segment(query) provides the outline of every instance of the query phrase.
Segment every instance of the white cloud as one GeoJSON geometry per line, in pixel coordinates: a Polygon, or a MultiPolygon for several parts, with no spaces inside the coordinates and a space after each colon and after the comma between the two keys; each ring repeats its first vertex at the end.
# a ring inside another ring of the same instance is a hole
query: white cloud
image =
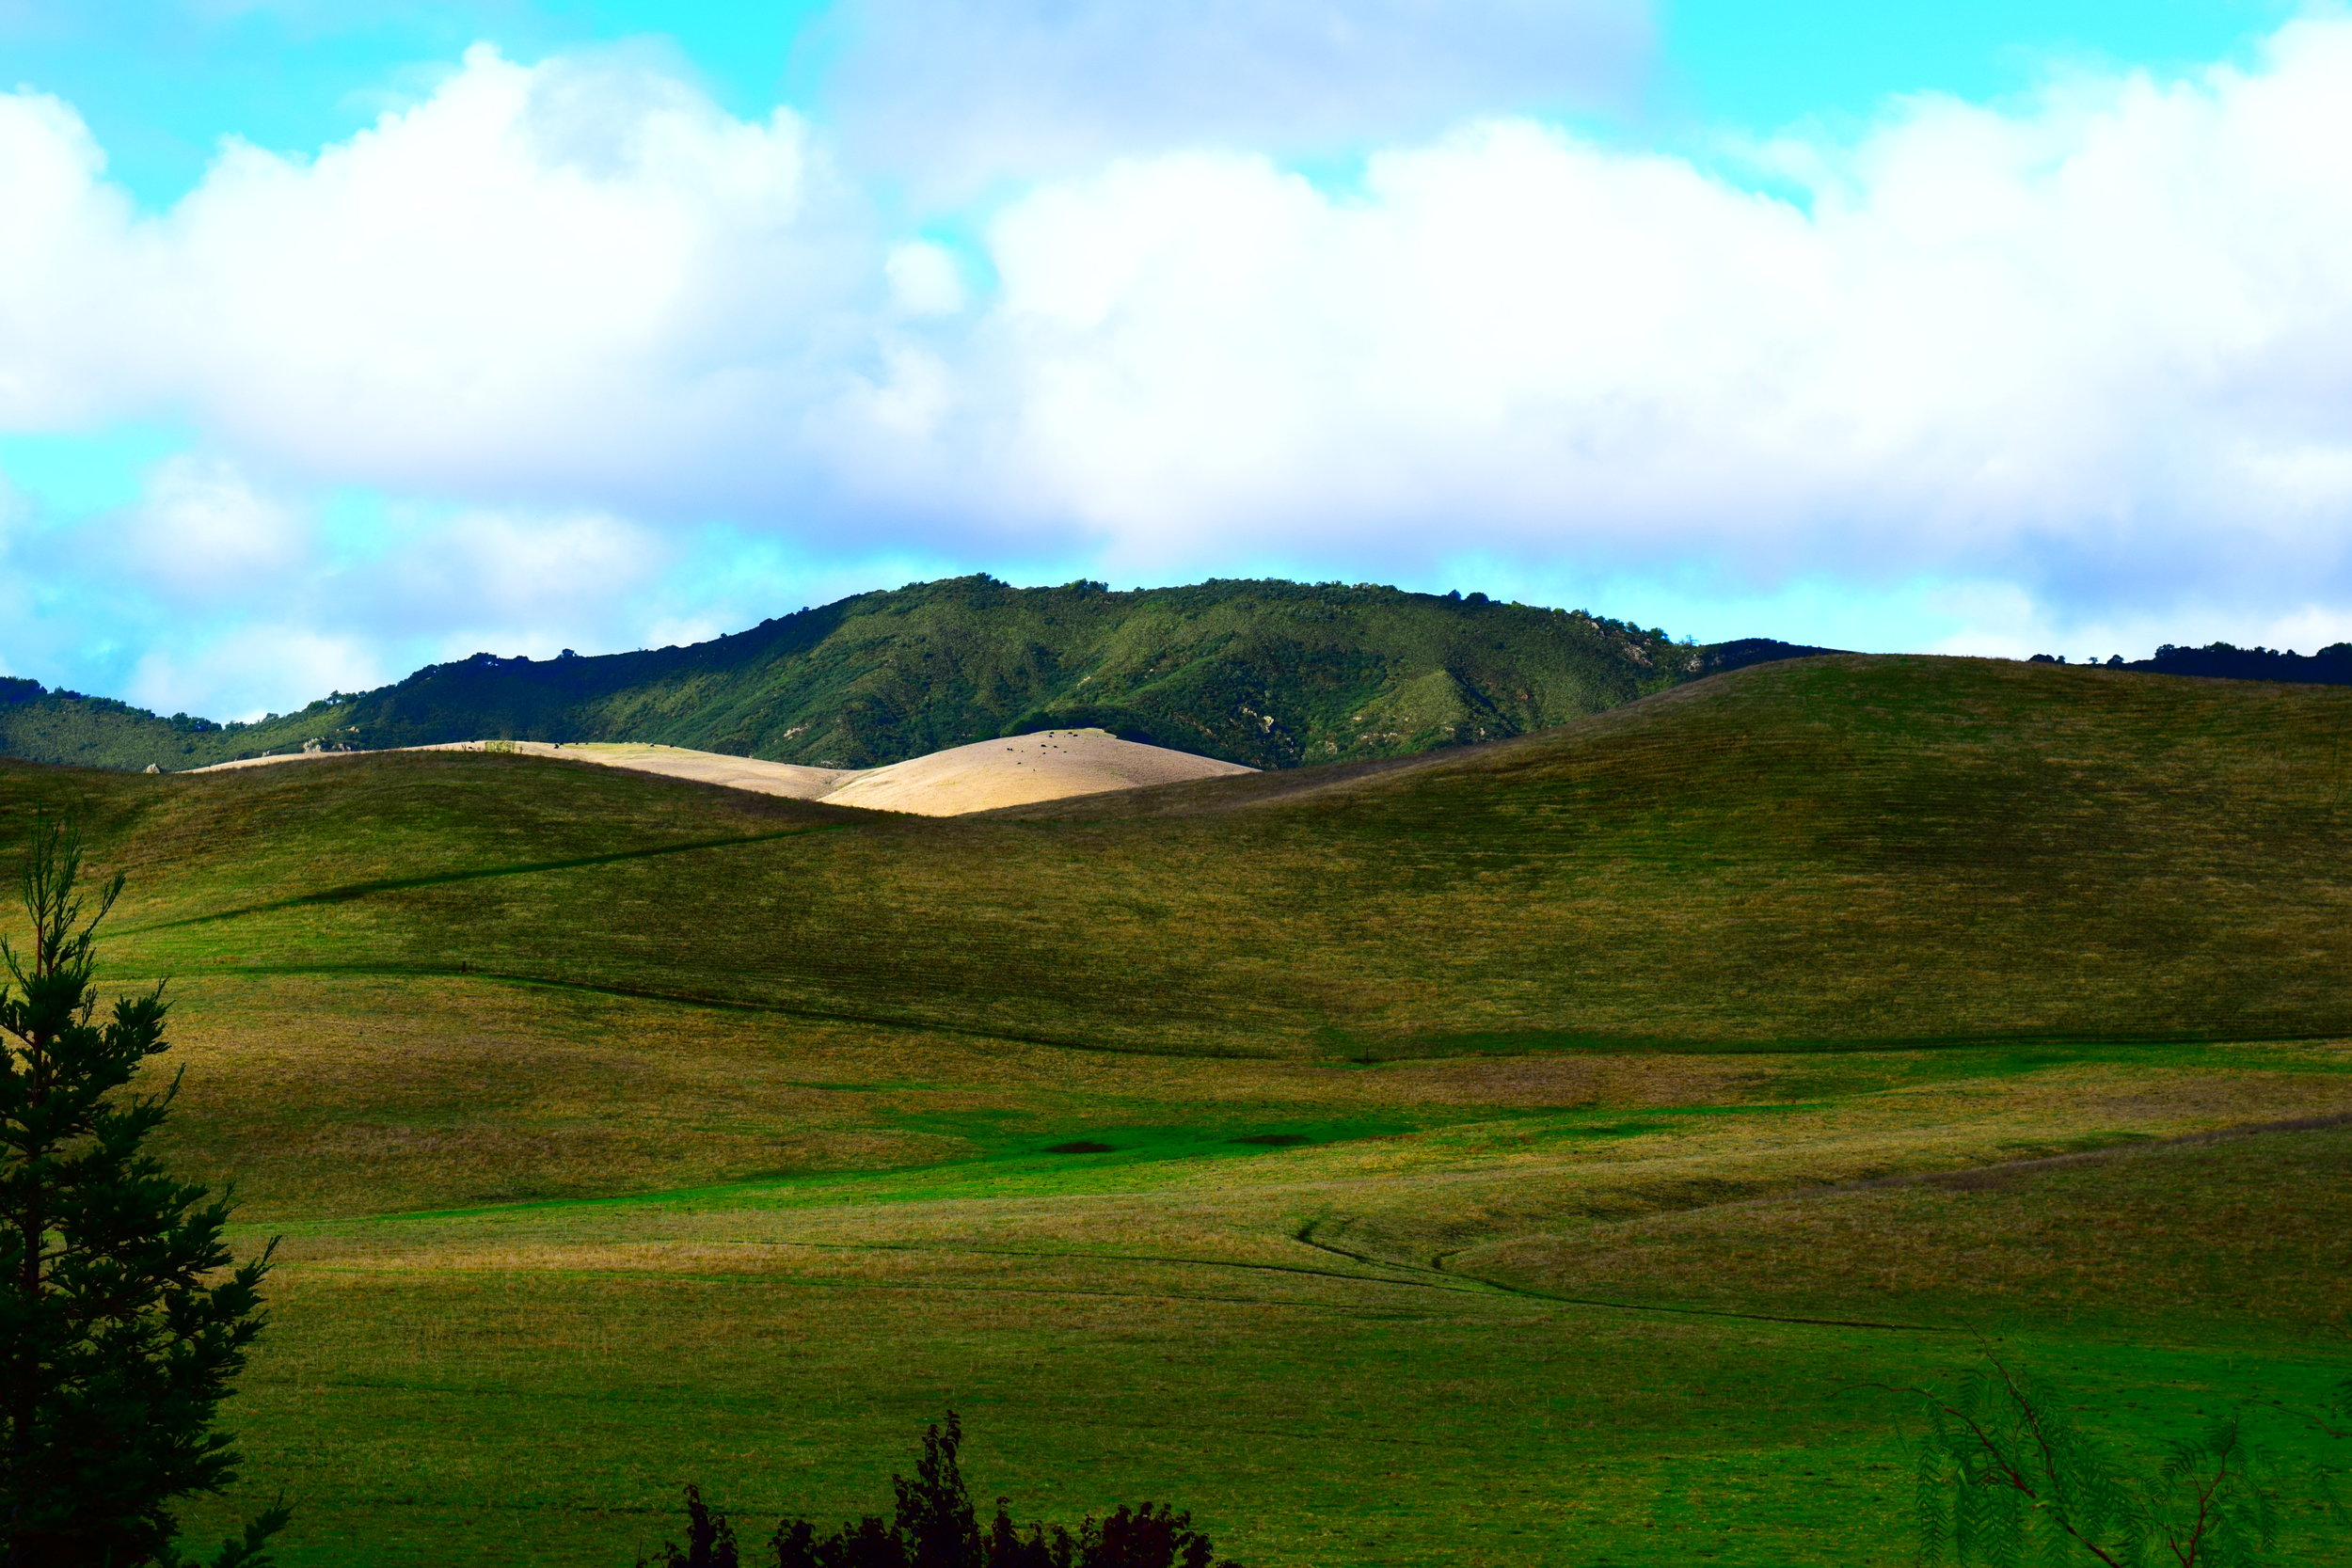
{"type": "Polygon", "coordinates": [[[672,556],[660,535],[642,526],[604,514],[539,515],[468,511],[405,543],[397,556],[373,567],[380,610],[407,628],[431,628],[447,651],[485,651],[552,653],[588,628],[603,629],[621,618],[622,602],[657,574],[672,556]],[[501,639],[495,651],[478,639],[501,639]]]}
{"type": "MultiPolygon", "coordinates": [[[[30,91],[0,96],[0,429],[78,429],[119,417],[184,420],[208,455],[160,469],[147,502],[112,523],[169,592],[253,581],[324,607],[286,625],[388,650],[636,645],[649,627],[709,624],[675,572],[713,519],[788,547],[797,582],[850,559],[992,566],[1053,560],[1133,580],[1295,562],[1362,577],[1410,576],[1470,555],[1590,582],[1694,572],[1763,604],[1785,582],[1960,583],[1961,640],[2231,636],[2226,625],[2330,627],[2352,594],[2352,22],[2297,23],[2254,65],[2185,81],[2085,77],[2002,111],[1921,99],[1850,146],[1814,139],[1750,150],[1772,197],[1685,158],[1605,146],[1534,118],[1493,118],[1374,151],[1347,183],[1312,180],[1245,139],[1310,139],[1331,81],[1364,83],[1366,124],[1430,115],[1518,94],[1496,42],[1538,12],[1475,7],[1419,87],[1405,61],[1438,12],[1406,3],[1352,10],[1356,36],[1315,34],[1304,7],[1232,13],[1205,0],[1155,14],[1174,63],[1093,150],[1187,140],[1012,188],[944,222],[957,246],[884,230],[817,132],[788,112],[746,123],[647,67],[562,59],[524,66],[480,49],[426,98],[306,161],[235,146],[170,213],[141,217],[104,179],[102,154],[68,106],[30,91]],[[346,484],[413,499],[366,569],[333,566],[305,498],[346,484]],[[1259,120],[1239,111],[1256,72],[1292,73],[1259,120]],[[1220,73],[1198,53],[1221,27],[1240,55],[1220,73]]],[[[1077,71],[1108,13],[1083,0],[1052,27],[1017,7],[989,47],[1077,71]]],[[[910,13],[873,0],[867,48],[910,13]]],[[[941,8],[941,48],[979,10],[941,8]]],[[[1588,32],[1609,10],[1541,12],[1588,32]]],[[[56,559],[18,541],[12,571],[56,559]]]]}
{"type": "Polygon", "coordinates": [[[596,651],[639,645],[674,622],[643,597],[677,558],[675,540],[661,531],[602,513],[405,507],[372,538],[333,547],[314,507],[270,493],[225,459],[181,454],[156,465],[137,503],[0,544],[0,609],[8,611],[12,657],[31,651],[44,679],[60,679],[59,661],[93,668],[103,679],[75,673],[73,683],[157,708],[250,718],[268,708],[289,711],[331,689],[365,690],[425,664],[485,650],[549,657],[567,645],[596,651]]]}
{"type": "Polygon", "coordinates": [[[898,245],[889,252],[883,267],[898,310],[911,317],[954,315],[963,309],[966,300],[964,286],[955,259],[943,247],[933,243],[918,242],[898,245]]]}
{"type": "Polygon", "coordinates": [[[139,293],[141,253],[127,197],[102,182],[104,156],[71,107],[51,96],[23,91],[0,95],[0,420],[13,431],[61,430],[156,395],[153,357],[139,351],[137,335],[123,319],[123,308],[139,293]]]}
{"type": "Polygon", "coordinates": [[[830,12],[811,51],[826,63],[820,94],[861,166],[881,166],[935,194],[968,192],[991,181],[1070,172],[1118,153],[1201,146],[1326,151],[1432,133],[1469,114],[1624,105],[1640,87],[1653,38],[1648,6],[1641,0],[846,0],[830,12]]]}
{"type": "Polygon", "coordinates": [[[231,142],[197,189],[162,219],[138,220],[98,175],[98,154],[70,110],[39,95],[0,96],[0,419],[19,428],[186,402],[214,436],[318,477],[433,493],[560,499],[585,491],[631,493],[648,505],[741,483],[751,451],[774,440],[776,416],[829,386],[828,318],[881,293],[854,201],[826,175],[800,122],[784,110],[756,125],[730,119],[687,86],[627,64],[561,61],[524,68],[478,47],[431,98],[304,162],[231,142]]]}
{"type": "Polygon", "coordinates": [[[2310,653],[2352,639],[2352,605],[2319,605],[2299,601],[2291,587],[2272,605],[2249,608],[2192,602],[2157,613],[2127,606],[2074,615],[2010,587],[1976,585],[1933,594],[1940,619],[1965,621],[1965,629],[1946,637],[1927,639],[1917,651],[2017,658],[2050,653],[2079,662],[2101,662],[2118,654],[2127,660],[2145,657],[2163,643],[2200,648],[2215,641],[2310,653]]]}
{"type": "Polygon", "coordinates": [[[145,499],[121,515],[115,545],[125,568],[166,597],[275,594],[285,575],[307,559],[311,534],[307,519],[284,500],[265,494],[233,465],[218,458],[182,453],[163,461],[149,477],[145,499]]]}
{"type": "Polygon", "coordinates": [[[2312,21],[2284,30],[2263,69],[2168,85],[2140,78],[2072,82],[2026,113],[1923,100],[1854,148],[1778,149],[1782,167],[1813,169],[1808,206],[1754,194],[1679,159],[1611,150],[1531,121],[1495,121],[1372,158],[1359,190],[1329,191],[1259,155],[1190,153],[1136,160],[1032,190],[1002,210],[987,235],[1002,291],[926,404],[966,411],[898,460],[867,459],[867,475],[925,476],[921,502],[1068,518],[1092,531],[1112,565],[1182,572],[1264,546],[1396,562],[1464,547],[1614,562],[1721,559],[1756,570],[2007,577],[2065,600],[2265,593],[2283,569],[2352,600],[2344,550],[2352,517],[2352,25],[2312,21]]]}
{"type": "Polygon", "coordinates": [[[158,713],[191,712],[218,719],[258,720],[267,711],[294,711],[332,690],[369,690],[389,677],[379,648],[367,639],[273,618],[242,626],[190,645],[151,650],[136,661],[121,697],[158,713]]]}

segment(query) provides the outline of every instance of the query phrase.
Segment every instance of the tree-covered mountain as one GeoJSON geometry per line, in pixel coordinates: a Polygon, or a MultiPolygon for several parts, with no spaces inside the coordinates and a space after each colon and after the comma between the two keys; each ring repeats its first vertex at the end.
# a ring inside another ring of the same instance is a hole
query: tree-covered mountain
{"type": "Polygon", "coordinates": [[[1048,727],[1101,726],[1123,736],[1263,768],[1398,755],[1546,728],[1719,670],[1821,651],[1760,639],[1704,646],[1589,613],[1373,586],[1236,579],[1119,593],[1094,582],[1020,590],[983,575],[864,594],[693,646],[544,660],[478,654],[360,695],[333,694],[294,714],[228,726],[15,681],[0,681],[0,752],[29,759],[109,768],[176,769],[310,746],[367,750],[488,737],[655,742],[809,765],[865,768],[977,740],[1048,727]]]}

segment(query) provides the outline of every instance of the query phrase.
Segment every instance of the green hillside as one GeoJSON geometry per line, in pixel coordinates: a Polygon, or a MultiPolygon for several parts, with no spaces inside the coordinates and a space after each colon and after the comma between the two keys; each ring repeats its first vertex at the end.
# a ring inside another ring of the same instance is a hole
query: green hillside
{"type": "Polygon", "coordinates": [[[285,1490],[298,1511],[286,1568],[624,1564],[658,1544],[688,1480],[747,1520],[870,1508],[920,1420],[963,1412],[976,1492],[1056,1516],[1172,1496],[1251,1568],[1908,1563],[1910,1478],[1894,1386],[1947,1380],[1990,1343],[2072,1390],[2077,1416],[2123,1449],[2155,1453],[2217,1410],[2253,1408],[2281,1462],[2282,1566],[2340,1562],[2342,1535],[2305,1480],[2339,1455],[2299,1417],[2345,1376],[2352,1155],[2345,734],[2352,689],[2198,682],[2086,667],[1848,656],[1745,668],[1518,739],[942,820],[863,814],[525,755],[389,753],[178,778],[0,764],[0,849],[35,806],[81,803],[105,862],[133,879],[103,952],[113,981],[171,974],[185,1080],[169,1152],[184,1169],[240,1185],[248,1247],[283,1234],[271,1332],[231,1412],[252,1468],[207,1524],[285,1490]]]}
{"type": "Polygon", "coordinates": [[[667,785],[625,773],[529,758],[467,754],[356,756],[194,780],[110,784],[133,821],[119,850],[135,879],[138,961],[186,974],[216,964],[507,976],[1123,1050],[1361,1054],[1603,1039],[1708,1042],[2021,1037],[2312,1035],[2351,1029],[2352,896],[2333,869],[2352,849],[2342,735],[2352,725],[2352,691],[1954,659],[1845,656],[1742,670],[1535,736],[1367,769],[1360,765],[1126,792],[977,819],[910,819],[667,785]]]}
{"type": "Polygon", "coordinates": [[[80,766],[171,770],[305,746],[367,750],[488,737],[655,742],[823,767],[868,768],[1002,734],[1083,725],[1261,768],[1402,754],[1542,729],[1722,668],[1808,651],[1761,640],[1708,647],[1673,643],[1665,634],[1581,613],[1375,587],[1241,580],[1115,594],[1091,582],[1027,591],[977,576],[860,595],[691,647],[543,661],[479,655],[360,696],[332,695],[294,715],[227,727],[180,715],[167,720],[108,701],[0,681],[0,753],[80,766]]]}

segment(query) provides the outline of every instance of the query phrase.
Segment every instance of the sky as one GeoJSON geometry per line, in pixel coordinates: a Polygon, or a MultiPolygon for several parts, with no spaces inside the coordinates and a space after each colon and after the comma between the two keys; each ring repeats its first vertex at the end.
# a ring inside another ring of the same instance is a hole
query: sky
{"type": "Polygon", "coordinates": [[[2312,648],[2352,638],[2352,12],[2264,0],[0,0],[0,673],[212,718],[257,717],[478,651],[548,657],[692,641],[862,590],[962,573],[1130,586],[1257,575],[1453,589],[1592,610],[1708,641],[1753,635],[1881,651],[2142,657],[2161,641],[2312,648]]]}

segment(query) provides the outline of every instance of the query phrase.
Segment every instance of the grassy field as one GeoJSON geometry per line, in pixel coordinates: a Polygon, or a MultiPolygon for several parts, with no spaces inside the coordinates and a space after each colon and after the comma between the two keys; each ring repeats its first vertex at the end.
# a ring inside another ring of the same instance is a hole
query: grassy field
{"type": "MultiPolygon", "coordinates": [[[[1952,660],[1846,659],[1739,672],[1549,735],[1377,768],[1188,785],[980,821],[880,817],[497,754],[350,758],[193,778],[0,771],[0,812],[78,799],[132,883],[106,955],[119,982],[171,973],[186,1081],[172,1156],[240,1189],[247,1241],[283,1234],[274,1329],[236,1403],[256,1498],[282,1487],[299,1508],[289,1564],[619,1564],[659,1539],[686,1480],[746,1515],[875,1509],[923,1421],[953,1404],[971,1423],[975,1489],[1031,1515],[1172,1496],[1249,1564],[1898,1564],[1909,1556],[1900,1386],[1948,1378],[1993,1344],[2073,1389],[2091,1425],[2147,1450],[2240,1403],[2299,1463],[2331,1451],[2289,1414],[2352,1371],[2352,1026],[2344,1006],[2343,735],[2352,693],[1952,660]]],[[[2289,1497],[2284,1562],[2341,1561],[2345,1545],[2303,1488],[2289,1497]]]]}

